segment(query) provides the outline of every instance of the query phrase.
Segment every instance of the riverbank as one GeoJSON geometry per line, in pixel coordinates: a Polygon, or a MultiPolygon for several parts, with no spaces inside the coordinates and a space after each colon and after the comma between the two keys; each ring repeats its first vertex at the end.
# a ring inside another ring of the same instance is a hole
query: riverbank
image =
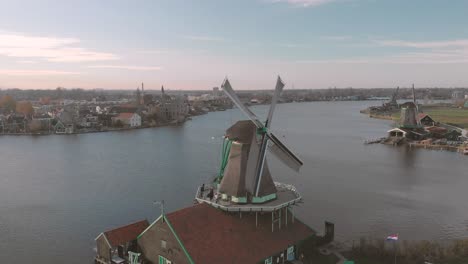
{"type": "Polygon", "coordinates": [[[422,241],[409,241],[405,240],[399,241],[387,241],[382,238],[378,239],[361,238],[358,243],[353,244],[352,248],[342,252],[346,259],[352,260],[356,263],[365,264],[392,264],[396,263],[403,264],[427,263],[464,264],[468,263],[468,240],[457,240],[448,242],[422,241]]]}
{"type": "MultiPolygon", "coordinates": [[[[443,123],[457,127],[461,129],[468,129],[468,109],[463,108],[459,108],[445,105],[421,105],[420,111],[430,116],[438,122],[443,123]]],[[[400,119],[400,110],[395,110],[391,112],[387,112],[383,113],[372,112],[367,109],[359,111],[364,114],[368,114],[372,118],[397,121],[400,119]]]]}
{"type": "Polygon", "coordinates": [[[122,127],[118,128],[114,127],[108,127],[98,130],[83,130],[75,131],[71,133],[56,133],[52,132],[26,133],[1,133],[0,136],[4,135],[7,136],[39,136],[62,135],[71,135],[86,134],[97,133],[114,132],[134,130],[138,130],[142,129],[162,127],[175,126],[182,124],[189,120],[191,120],[191,118],[186,119],[180,122],[173,122],[151,125],[147,125],[136,127],[122,127]]]}

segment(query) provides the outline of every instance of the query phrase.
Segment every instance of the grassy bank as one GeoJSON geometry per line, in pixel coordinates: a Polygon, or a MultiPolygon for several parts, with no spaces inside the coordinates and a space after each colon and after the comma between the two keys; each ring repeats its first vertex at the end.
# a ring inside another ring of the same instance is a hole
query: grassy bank
{"type": "MultiPolygon", "coordinates": [[[[429,115],[437,122],[445,123],[450,124],[463,128],[468,129],[468,109],[463,109],[443,106],[424,106],[420,108],[423,112],[429,115]]],[[[392,116],[392,120],[398,121],[400,117],[400,112],[395,112],[392,116]]]]}
{"type": "Polygon", "coordinates": [[[396,255],[398,264],[422,264],[426,261],[433,263],[456,264],[464,264],[468,263],[468,240],[459,240],[446,243],[442,243],[431,241],[408,241],[404,240],[393,244],[395,242],[387,242],[382,239],[371,239],[361,238],[360,242],[353,248],[343,254],[347,259],[351,259],[360,264],[393,264],[396,255]]]}

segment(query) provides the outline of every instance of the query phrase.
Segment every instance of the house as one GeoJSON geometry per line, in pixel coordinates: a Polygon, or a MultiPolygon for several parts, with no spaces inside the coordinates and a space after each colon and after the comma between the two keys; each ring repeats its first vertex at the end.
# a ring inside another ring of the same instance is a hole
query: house
{"type": "Polygon", "coordinates": [[[438,126],[429,126],[431,127],[426,127],[425,130],[429,132],[432,137],[437,138],[444,138],[448,130],[446,128],[438,126]]]}
{"type": "Polygon", "coordinates": [[[387,130],[388,136],[388,137],[403,138],[405,138],[407,135],[408,131],[404,129],[398,128],[394,128],[388,131],[387,130]]]}
{"type": "Polygon", "coordinates": [[[457,141],[461,140],[462,133],[456,130],[452,130],[448,132],[444,135],[447,140],[452,141],[457,141]]]}
{"type": "Polygon", "coordinates": [[[91,113],[87,114],[81,118],[81,122],[78,124],[82,127],[88,128],[95,127],[99,126],[99,118],[98,116],[91,113]]]}
{"type": "Polygon", "coordinates": [[[427,131],[426,131],[421,128],[419,129],[400,128],[402,127],[398,128],[395,128],[388,131],[387,131],[389,139],[390,138],[406,138],[416,140],[421,140],[427,137],[428,133],[427,131]]]}
{"type": "Polygon", "coordinates": [[[95,239],[97,247],[97,255],[95,259],[95,263],[104,264],[113,264],[126,263],[129,254],[128,251],[136,252],[137,248],[136,239],[139,234],[149,226],[148,220],[143,220],[131,224],[107,231],[102,233],[95,239]]]}
{"type": "Polygon", "coordinates": [[[112,124],[115,125],[119,123],[119,121],[122,125],[126,126],[135,127],[140,127],[142,123],[141,116],[136,113],[121,113],[114,117],[112,117],[112,124]]]}
{"type": "Polygon", "coordinates": [[[419,119],[421,125],[428,126],[433,126],[437,123],[427,114],[423,113],[419,113],[418,115],[418,119],[419,119]]]}
{"type": "MultiPolygon", "coordinates": [[[[70,134],[74,133],[76,124],[78,119],[78,115],[76,109],[75,111],[76,106],[74,105],[67,105],[62,111],[58,113],[57,118],[59,122],[56,125],[60,123],[59,127],[63,126],[64,128],[63,134],[64,133],[70,134]]],[[[58,132],[56,127],[56,133],[63,133],[62,132],[59,128],[58,132]]]]}
{"type": "Polygon", "coordinates": [[[62,121],[58,120],[54,127],[55,133],[58,134],[73,134],[74,132],[74,125],[72,124],[64,124],[62,121]]]}
{"type": "Polygon", "coordinates": [[[216,264],[221,263],[283,263],[288,260],[295,260],[300,254],[301,243],[315,236],[315,232],[310,228],[295,218],[293,214],[286,215],[283,221],[272,223],[272,213],[262,213],[258,214],[245,212],[241,214],[225,212],[205,203],[201,203],[196,205],[161,216],[138,236],[137,242],[143,256],[142,263],[157,263],[164,264],[175,263],[179,264],[190,263],[216,264]]]}
{"type": "Polygon", "coordinates": [[[5,116],[2,114],[0,114],[0,129],[2,132],[3,133],[4,133],[5,125],[7,121],[7,116],[5,116]]]}

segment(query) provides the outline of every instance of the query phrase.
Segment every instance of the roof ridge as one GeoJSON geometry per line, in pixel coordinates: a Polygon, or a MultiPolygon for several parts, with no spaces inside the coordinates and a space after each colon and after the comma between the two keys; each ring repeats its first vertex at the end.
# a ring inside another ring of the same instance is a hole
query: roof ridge
{"type": "Polygon", "coordinates": [[[124,228],[130,226],[143,222],[147,221],[145,222],[149,223],[147,219],[143,219],[143,220],[136,221],[126,225],[117,227],[109,230],[107,230],[103,232],[104,234],[108,232],[124,228]]]}
{"type": "Polygon", "coordinates": [[[179,214],[177,213],[188,211],[189,209],[193,209],[195,207],[206,205],[204,206],[210,206],[204,203],[196,203],[198,204],[190,205],[188,206],[169,213],[165,215],[167,217],[175,214],[179,214]]]}

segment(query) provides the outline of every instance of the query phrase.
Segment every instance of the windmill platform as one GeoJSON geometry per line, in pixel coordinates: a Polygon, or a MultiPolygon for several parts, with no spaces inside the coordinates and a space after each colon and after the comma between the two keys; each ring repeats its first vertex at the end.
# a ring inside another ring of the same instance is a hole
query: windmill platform
{"type": "MultiPolygon", "coordinates": [[[[283,208],[288,208],[301,202],[302,198],[300,194],[293,185],[275,182],[275,186],[277,189],[277,193],[276,199],[268,201],[264,203],[259,204],[245,203],[237,203],[227,199],[223,199],[221,196],[215,195],[211,200],[209,196],[209,192],[210,191],[206,190],[207,186],[206,185],[203,194],[201,191],[201,185],[198,189],[196,195],[195,200],[200,203],[205,203],[210,205],[221,210],[229,212],[273,212],[279,210],[283,208]]],[[[214,193],[218,193],[216,187],[208,187],[208,188],[214,188],[214,193]]]]}

